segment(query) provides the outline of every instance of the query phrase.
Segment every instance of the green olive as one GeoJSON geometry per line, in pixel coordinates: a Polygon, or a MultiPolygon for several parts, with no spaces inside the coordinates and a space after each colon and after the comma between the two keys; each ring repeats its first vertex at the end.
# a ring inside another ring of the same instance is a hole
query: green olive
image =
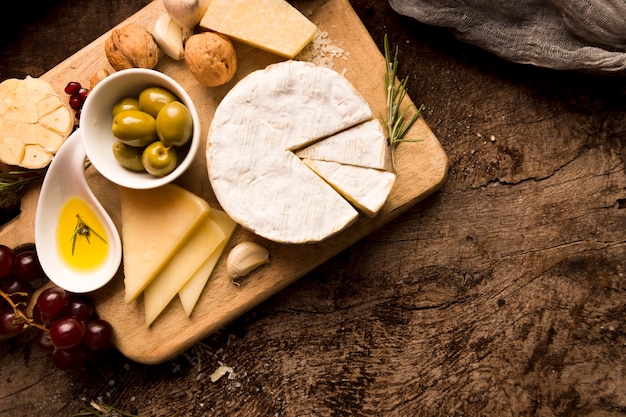
{"type": "Polygon", "coordinates": [[[145,89],[140,93],[138,101],[140,110],[141,110],[155,117],[156,117],[160,109],[166,104],[173,101],[177,101],[178,99],[172,92],[162,87],[150,87],[145,89]]]}
{"type": "Polygon", "coordinates": [[[141,172],[146,171],[142,163],[142,156],[143,148],[130,146],[125,144],[118,140],[117,140],[112,147],[113,153],[115,158],[121,166],[132,171],[141,172]]]}
{"type": "Polygon", "coordinates": [[[142,163],[147,172],[152,175],[160,177],[167,175],[174,170],[177,164],[177,153],[174,147],[166,146],[160,141],[155,141],[144,149],[142,156],[142,163]]]}
{"type": "Polygon", "coordinates": [[[193,129],[193,123],[191,114],[188,108],[180,102],[176,101],[168,103],[161,108],[156,118],[156,127],[157,135],[162,142],[167,146],[182,146],[186,144],[191,137],[193,129]]]}
{"type": "Polygon", "coordinates": [[[136,110],[126,110],[119,113],[113,118],[112,129],[114,136],[126,145],[140,147],[146,146],[151,143],[157,140],[156,129],[156,121],[154,117],[144,112],[136,110]]]}
{"type": "Polygon", "coordinates": [[[116,103],[112,110],[112,114],[114,118],[120,111],[130,110],[139,110],[139,103],[137,98],[129,97],[125,97],[116,103]]]}

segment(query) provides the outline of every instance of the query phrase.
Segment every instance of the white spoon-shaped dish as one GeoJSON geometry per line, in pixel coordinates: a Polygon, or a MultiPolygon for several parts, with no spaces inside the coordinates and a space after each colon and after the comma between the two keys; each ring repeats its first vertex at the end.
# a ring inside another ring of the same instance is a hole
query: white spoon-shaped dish
{"type": "Polygon", "coordinates": [[[86,180],[84,171],[86,155],[81,137],[81,129],[77,129],[66,141],[53,159],[44,178],[37,206],[35,221],[35,242],[41,266],[46,274],[54,284],[68,291],[76,293],[86,293],[97,289],[109,282],[119,269],[122,255],[122,247],[119,233],[113,222],[93,193],[86,180]],[[89,269],[78,269],[71,266],[61,257],[57,242],[57,229],[61,212],[65,204],[71,197],[78,197],[86,203],[97,216],[105,231],[108,249],[105,260],[99,266],[89,269]]]}

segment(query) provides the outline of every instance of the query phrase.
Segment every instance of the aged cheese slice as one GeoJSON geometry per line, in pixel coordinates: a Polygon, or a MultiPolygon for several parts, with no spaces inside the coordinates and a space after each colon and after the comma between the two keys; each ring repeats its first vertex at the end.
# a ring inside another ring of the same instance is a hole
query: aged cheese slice
{"type": "Polygon", "coordinates": [[[388,161],[387,150],[387,140],[382,126],[378,119],[374,119],[340,132],[297,151],[296,154],[301,158],[334,162],[351,165],[380,169],[386,169],[388,161]]]}
{"type": "Polygon", "coordinates": [[[206,261],[221,243],[225,242],[225,235],[220,226],[209,217],[205,217],[200,223],[197,228],[170,260],[160,273],[156,276],[144,290],[144,306],[145,324],[148,326],[157,318],[178,292],[206,261]]]}
{"type": "Polygon", "coordinates": [[[373,111],[345,77],[330,69],[299,61],[285,61],[251,73],[231,89],[216,110],[209,132],[207,143],[207,161],[209,177],[214,192],[221,205],[233,220],[257,234],[271,240],[284,243],[305,243],[321,241],[343,230],[358,217],[358,212],[321,178],[310,170],[292,151],[371,119],[373,111]]]}
{"type": "Polygon", "coordinates": [[[152,280],[162,269],[208,214],[210,210],[208,203],[192,193],[174,184],[168,184],[161,187],[145,190],[135,190],[122,187],[120,191],[125,295],[125,301],[129,303],[136,299],[152,280]]]}
{"type": "Polygon", "coordinates": [[[179,291],[179,298],[186,315],[190,317],[201,294],[225,248],[237,225],[225,212],[216,209],[212,209],[208,216],[220,227],[225,236],[220,244],[198,270],[179,291]]]}
{"type": "Polygon", "coordinates": [[[212,0],[199,24],[201,27],[221,33],[239,41],[287,58],[294,58],[312,40],[317,31],[317,27],[296,9],[284,0],[212,0]]]}
{"type": "Polygon", "coordinates": [[[304,159],[303,162],[320,176],[349,201],[368,216],[373,217],[380,211],[388,197],[393,187],[396,177],[394,173],[388,171],[350,165],[345,165],[334,162],[304,159]]]}

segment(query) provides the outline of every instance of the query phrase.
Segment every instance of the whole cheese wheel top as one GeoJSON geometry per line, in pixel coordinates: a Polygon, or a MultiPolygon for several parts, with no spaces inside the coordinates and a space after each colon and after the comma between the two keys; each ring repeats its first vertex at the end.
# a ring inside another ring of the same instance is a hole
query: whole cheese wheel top
{"type": "Polygon", "coordinates": [[[229,92],[217,108],[208,134],[206,154],[209,178],[214,192],[220,204],[231,217],[244,227],[265,238],[282,243],[307,243],[321,241],[343,230],[358,217],[358,212],[345,199],[301,161],[293,151],[369,120],[373,117],[371,109],[365,100],[345,77],[330,69],[299,61],[285,61],[254,72],[243,79],[229,92]]]}

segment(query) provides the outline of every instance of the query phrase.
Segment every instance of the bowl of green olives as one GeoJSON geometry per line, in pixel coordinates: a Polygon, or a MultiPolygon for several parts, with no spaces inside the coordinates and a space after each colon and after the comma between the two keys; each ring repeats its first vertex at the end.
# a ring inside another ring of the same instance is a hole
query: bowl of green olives
{"type": "Polygon", "coordinates": [[[173,181],[187,170],[197,154],[200,143],[200,122],[197,110],[189,95],[179,83],[164,73],[151,69],[133,68],[118,71],[100,81],[90,92],[81,111],[80,127],[83,144],[88,159],[98,172],[114,183],[127,188],[140,189],[154,188],[173,181]]]}

